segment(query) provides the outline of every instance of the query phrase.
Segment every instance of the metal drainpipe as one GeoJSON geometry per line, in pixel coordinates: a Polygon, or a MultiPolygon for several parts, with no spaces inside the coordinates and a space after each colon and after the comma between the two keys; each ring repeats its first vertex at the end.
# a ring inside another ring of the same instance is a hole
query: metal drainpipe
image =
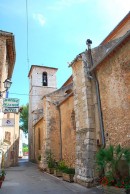
{"type": "Polygon", "coordinates": [[[60,162],[62,159],[62,136],[61,123],[61,113],[60,106],[57,106],[59,113],[59,121],[60,135],[60,162]]]}
{"type": "MultiPolygon", "coordinates": [[[[97,79],[96,75],[93,71],[91,75],[90,74],[89,70],[87,73],[89,78],[94,80],[96,84],[96,93],[97,99],[98,109],[99,115],[100,127],[102,142],[102,148],[106,147],[105,146],[105,140],[104,129],[103,118],[101,105],[100,92],[99,87],[99,83],[97,79]]],[[[93,61],[91,51],[91,47],[92,41],[88,39],[86,42],[86,43],[88,46],[88,51],[90,58],[91,65],[93,66],[93,61]]]]}

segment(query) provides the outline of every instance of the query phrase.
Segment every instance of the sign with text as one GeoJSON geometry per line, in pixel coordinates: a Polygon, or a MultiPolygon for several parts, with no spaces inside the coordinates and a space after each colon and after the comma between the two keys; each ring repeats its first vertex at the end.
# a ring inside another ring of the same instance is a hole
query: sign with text
{"type": "Polygon", "coordinates": [[[14,118],[12,118],[6,119],[8,118],[3,118],[2,121],[2,126],[11,127],[15,125],[15,121],[14,118]]]}
{"type": "Polygon", "coordinates": [[[14,108],[18,108],[19,106],[19,99],[15,98],[4,98],[3,101],[3,107],[5,107],[10,108],[8,107],[14,108]]]}
{"type": "Polygon", "coordinates": [[[3,112],[6,113],[18,113],[19,112],[19,108],[6,107],[3,107],[3,112]]]}

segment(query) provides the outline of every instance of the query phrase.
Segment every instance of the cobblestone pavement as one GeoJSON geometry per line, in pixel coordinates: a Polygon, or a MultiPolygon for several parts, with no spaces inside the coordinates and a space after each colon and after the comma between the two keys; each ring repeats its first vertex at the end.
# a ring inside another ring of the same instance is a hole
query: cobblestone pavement
{"type": "Polygon", "coordinates": [[[18,167],[11,167],[6,170],[6,177],[1,189],[0,190],[0,194],[102,194],[100,189],[95,188],[89,189],[81,186],[81,185],[74,183],[70,183],[63,181],[63,180],[43,172],[40,172],[36,165],[35,165],[31,163],[27,162],[27,160],[21,160],[18,167]]]}

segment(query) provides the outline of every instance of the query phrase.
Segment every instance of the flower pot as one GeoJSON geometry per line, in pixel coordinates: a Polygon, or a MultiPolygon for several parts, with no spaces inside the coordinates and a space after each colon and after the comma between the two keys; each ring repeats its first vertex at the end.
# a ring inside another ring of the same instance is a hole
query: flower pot
{"type": "Polygon", "coordinates": [[[1,176],[1,180],[4,181],[5,180],[5,176],[1,176]]]}
{"type": "Polygon", "coordinates": [[[47,168],[47,172],[50,174],[54,174],[54,168],[47,168]]]}
{"type": "Polygon", "coordinates": [[[62,173],[63,180],[67,181],[68,182],[74,182],[74,179],[73,181],[74,174],[72,174],[62,173]]]}
{"type": "Polygon", "coordinates": [[[62,172],[56,169],[54,171],[54,175],[58,177],[62,177],[62,172]]]}
{"type": "Polygon", "coordinates": [[[3,181],[1,179],[0,181],[0,189],[2,186],[3,181]]]}
{"type": "Polygon", "coordinates": [[[113,186],[103,186],[103,188],[104,194],[130,194],[130,189],[127,189],[127,190],[123,188],[117,188],[113,186]]]}
{"type": "Polygon", "coordinates": [[[43,171],[43,164],[41,160],[38,164],[38,167],[40,171],[43,171]]]}

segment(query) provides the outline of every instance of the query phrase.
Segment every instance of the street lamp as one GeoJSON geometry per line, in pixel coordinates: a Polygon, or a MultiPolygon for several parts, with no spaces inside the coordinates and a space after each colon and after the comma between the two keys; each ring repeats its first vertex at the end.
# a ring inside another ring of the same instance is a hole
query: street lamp
{"type": "Polygon", "coordinates": [[[4,84],[5,89],[6,87],[6,91],[10,88],[12,83],[10,79],[8,78],[3,82],[4,84]]]}
{"type": "Polygon", "coordinates": [[[3,82],[4,84],[5,91],[4,89],[4,91],[0,91],[0,97],[2,97],[2,93],[8,91],[9,87],[10,88],[12,83],[10,79],[8,78],[3,82]]]}

